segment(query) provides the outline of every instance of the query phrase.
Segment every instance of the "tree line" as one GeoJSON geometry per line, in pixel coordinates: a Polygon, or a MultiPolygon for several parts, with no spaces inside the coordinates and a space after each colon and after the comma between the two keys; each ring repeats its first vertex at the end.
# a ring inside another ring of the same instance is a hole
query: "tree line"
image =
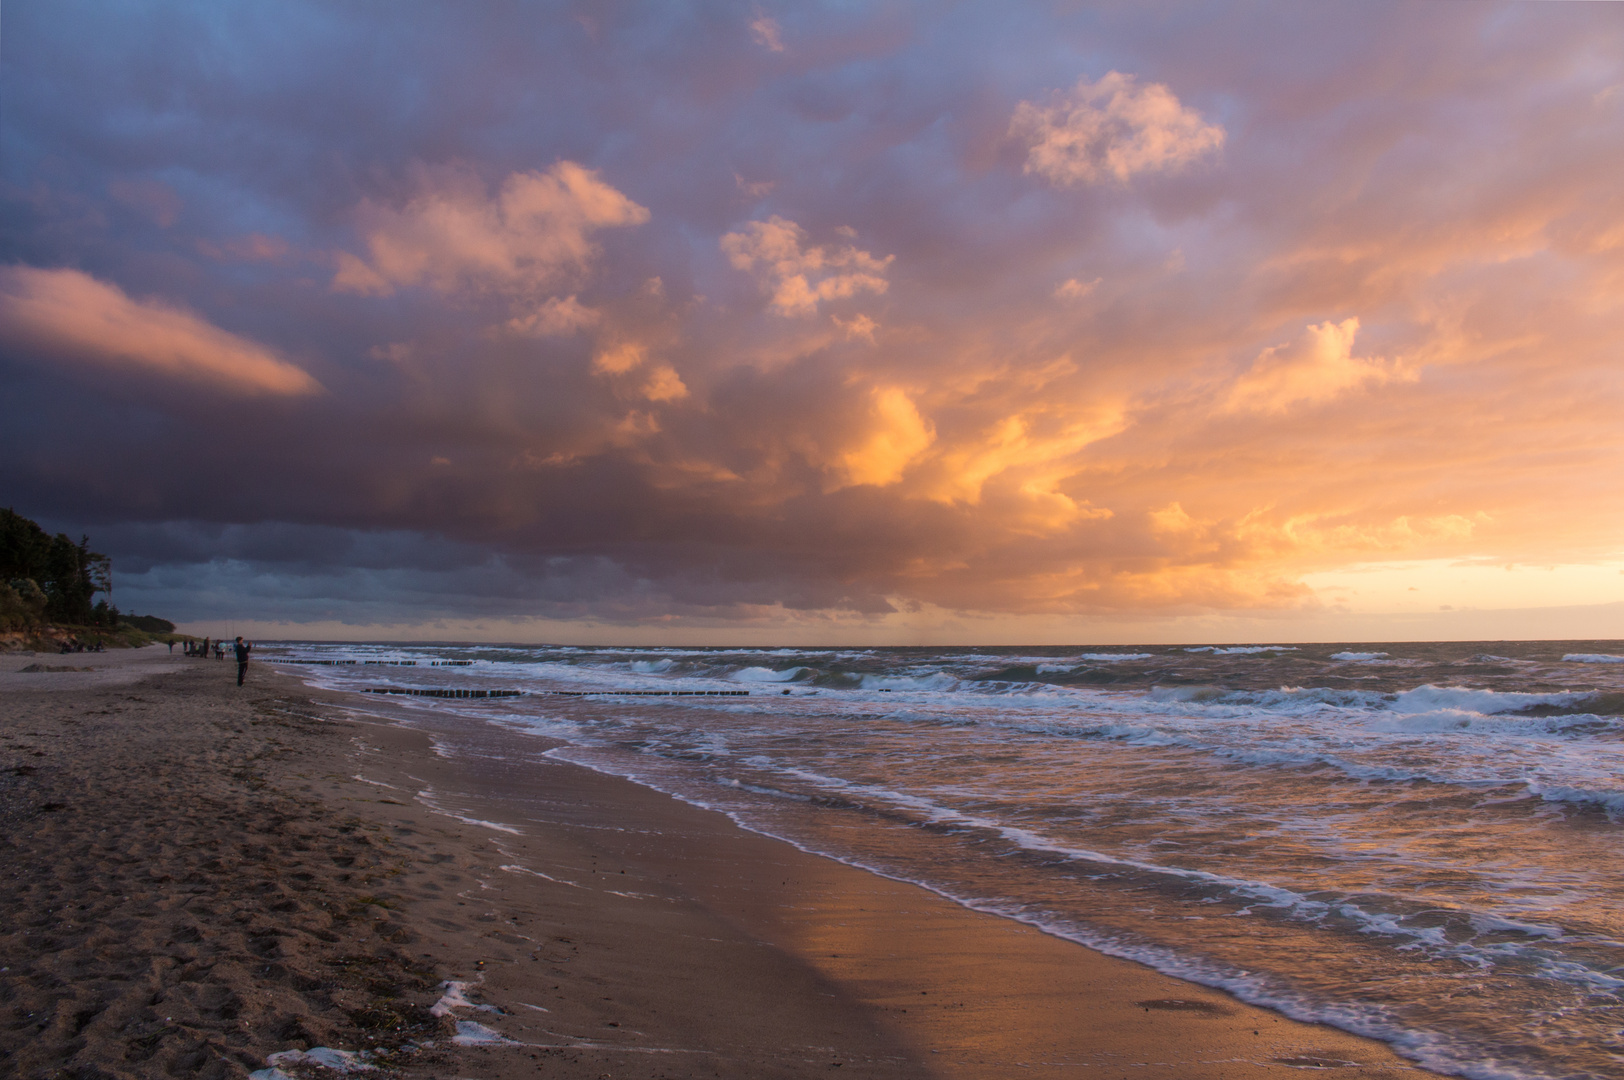
{"type": "Polygon", "coordinates": [[[161,633],[174,631],[173,623],[149,616],[122,616],[109,600],[111,589],[111,559],[90,549],[88,535],[75,542],[65,533],[50,535],[35,522],[8,508],[0,511],[0,629],[7,630],[50,624],[115,628],[123,622],[144,630],[161,633]],[[95,598],[97,593],[106,594],[99,602],[95,598]]]}

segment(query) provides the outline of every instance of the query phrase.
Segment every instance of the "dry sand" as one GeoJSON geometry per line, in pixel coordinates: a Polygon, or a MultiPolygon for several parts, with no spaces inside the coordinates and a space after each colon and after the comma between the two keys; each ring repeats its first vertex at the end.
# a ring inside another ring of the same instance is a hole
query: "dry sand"
{"type": "MultiPolygon", "coordinates": [[[[280,1051],[326,1048],[379,1051],[370,1063],[401,1077],[1028,1077],[1243,1078],[1323,1071],[1361,1080],[1424,1076],[1381,1045],[1271,1013],[791,847],[644,788],[539,756],[552,744],[418,703],[364,701],[306,689],[293,676],[256,664],[241,691],[232,664],[147,651],[70,658],[90,672],[19,671],[52,658],[5,657],[0,673],[0,1073],[25,1077],[247,1076],[280,1051]]],[[[335,1075],[322,1067],[279,1059],[286,1074],[335,1075]]]]}

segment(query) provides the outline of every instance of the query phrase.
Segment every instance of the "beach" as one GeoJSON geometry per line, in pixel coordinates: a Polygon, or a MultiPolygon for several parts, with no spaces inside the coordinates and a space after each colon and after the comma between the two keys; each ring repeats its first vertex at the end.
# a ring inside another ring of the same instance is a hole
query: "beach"
{"type": "Polygon", "coordinates": [[[295,675],[258,662],[239,691],[232,665],[149,650],[89,657],[6,657],[0,672],[0,913],[1,1064],[15,1076],[244,1076],[273,1066],[288,1075],[334,1075],[316,1062],[373,1066],[407,1077],[1024,1076],[1243,1078],[1310,1068],[1366,1078],[1427,1075],[1380,1043],[1284,1016],[796,847],[636,783],[546,755],[558,742],[458,713],[307,686],[295,675]],[[321,1048],[375,1056],[293,1055],[321,1048]],[[29,664],[94,670],[21,672],[29,664]]]}

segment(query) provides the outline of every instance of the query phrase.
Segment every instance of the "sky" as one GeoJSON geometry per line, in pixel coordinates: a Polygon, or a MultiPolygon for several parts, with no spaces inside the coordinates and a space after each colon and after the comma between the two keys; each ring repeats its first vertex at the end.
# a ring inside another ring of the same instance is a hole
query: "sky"
{"type": "Polygon", "coordinates": [[[1624,636],[1624,5],[1452,3],[306,3],[10,1],[0,37],[0,502],[113,556],[115,604],[198,629],[273,636],[641,643],[1034,643],[1624,636]]]}

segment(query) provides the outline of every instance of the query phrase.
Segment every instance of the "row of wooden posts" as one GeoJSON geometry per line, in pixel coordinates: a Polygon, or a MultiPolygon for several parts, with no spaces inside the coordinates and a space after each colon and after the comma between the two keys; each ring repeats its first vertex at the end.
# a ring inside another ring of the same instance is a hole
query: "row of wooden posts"
{"type": "MultiPolygon", "coordinates": [[[[265,662],[286,664],[334,666],[353,666],[357,664],[375,666],[419,666],[419,662],[414,660],[397,661],[385,660],[353,660],[267,658],[265,662]]],[[[462,660],[431,661],[425,666],[472,666],[474,661],[462,660]]]]}
{"type": "MultiPolygon", "coordinates": [[[[593,696],[692,697],[729,697],[750,696],[749,690],[685,690],[663,691],[639,690],[551,690],[529,691],[502,689],[484,689],[373,687],[364,692],[424,697],[469,699],[507,698],[527,695],[580,697],[593,696]]],[[[417,661],[376,661],[295,659],[271,658],[271,663],[337,666],[362,664],[389,666],[417,666],[417,661]]],[[[434,661],[431,666],[471,666],[473,661],[434,661]]]]}

